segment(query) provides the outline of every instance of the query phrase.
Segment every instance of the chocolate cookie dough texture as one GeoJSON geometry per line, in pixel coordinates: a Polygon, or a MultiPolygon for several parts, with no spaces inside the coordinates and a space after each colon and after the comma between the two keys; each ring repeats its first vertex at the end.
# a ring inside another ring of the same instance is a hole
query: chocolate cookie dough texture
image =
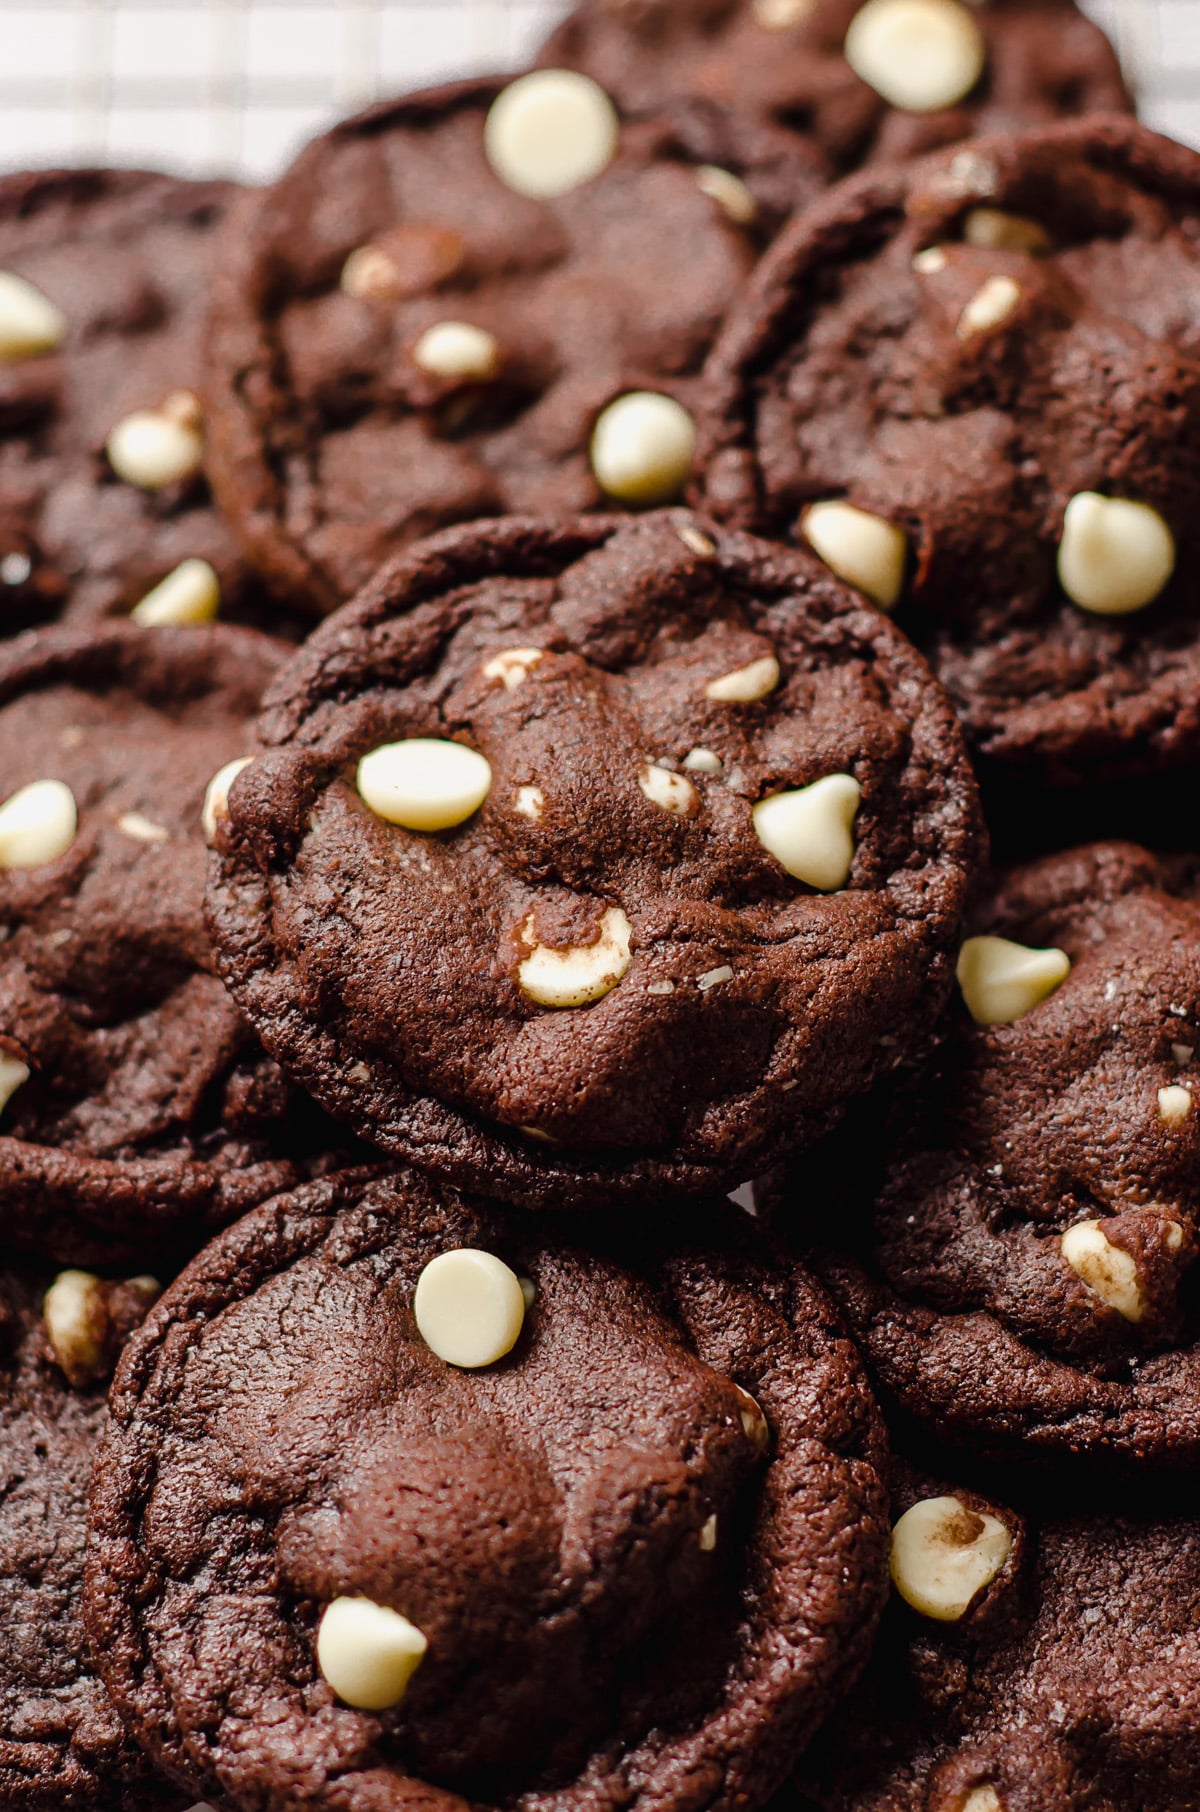
{"type": "Polygon", "coordinates": [[[144,1806],[158,1812],[187,1802],[158,1779],[126,1731],[89,1658],[82,1613],[87,1488],[95,1453],[106,1421],[105,1394],[116,1351],[159,1292],[149,1277],[106,1284],[94,1278],[20,1270],[7,1263],[0,1271],[0,1801],[11,1812],[56,1812],[73,1805],[109,1812],[144,1806]]]}
{"type": "Polygon", "coordinates": [[[823,1252],[817,1265],[842,1303],[881,1389],[906,1415],[977,1452],[1074,1467],[1088,1462],[1188,1469],[1200,1454],[1200,1336],[1194,1306],[1200,1140],[1200,913],[1191,879],[1130,845],[1101,845],[1042,860],[1010,875],[983,909],[958,962],[962,1001],[936,1062],[901,1089],[883,1156],[884,1182],[858,1252],[823,1252]]]}
{"type": "Polygon", "coordinates": [[[206,851],[201,819],[206,787],[217,764],[253,746],[253,720],[261,694],[286,651],[251,631],[218,626],[182,629],[110,624],[86,629],[51,628],[0,645],[0,736],[5,752],[0,832],[0,1184],[4,1244],[75,1264],[143,1252],[146,1243],[173,1237],[192,1240],[295,1179],[295,1158],[312,1140],[311,1113],[292,1114],[293,1092],[258,1045],[215,973],[202,912],[206,851]]]}
{"type": "Polygon", "coordinates": [[[693,1206],[682,1226],[606,1236],[583,1250],[541,1239],[543,1223],[505,1219],[404,1172],[337,1177],[266,1204],[201,1254],[129,1347],[113,1393],[113,1430],[97,1472],[89,1579],[89,1628],[108,1683],[141,1742],[190,1793],[224,1804],[356,1808],[446,1803],[548,1808],[761,1807],[864,1663],[886,1590],[887,1510],[881,1475],[882,1434],[855,1354],[804,1273],[761,1246],[750,1223],[723,1203],[693,1206]]]}
{"type": "Polygon", "coordinates": [[[536,70],[509,83],[477,82],[411,96],[343,124],[309,146],[227,242],[210,335],[208,465],[220,502],[252,561],[283,600],[321,616],[352,596],[397,549],[444,525],[508,513],[572,514],[601,506],[641,508],[678,501],[692,472],[699,373],[723,315],[794,198],[793,148],[777,130],[722,112],[678,110],[636,119],[621,115],[604,89],[575,71],[536,70]]]}
{"type": "Polygon", "coordinates": [[[844,185],[787,229],[738,303],[711,360],[699,462],[705,507],[731,524],[807,545],[848,582],[897,616],[947,687],[976,751],[1010,778],[1101,782],[1191,763],[1200,752],[1199,658],[1191,601],[1199,578],[1193,525],[1200,502],[1200,317],[1196,297],[1200,158],[1116,116],[987,140],[907,166],[874,170],[844,185]]]}
{"type": "Polygon", "coordinates": [[[260,597],[201,474],[207,435],[200,396],[203,327],[220,236],[238,192],[230,184],[186,181],[134,171],[65,171],[0,178],[0,635],[60,618],[84,624],[122,615],[150,625],[186,625],[256,615],[260,597]]]}
{"type": "Polygon", "coordinates": [[[1193,1735],[1200,1692],[1200,1536],[1193,1513],[1104,1510],[1092,1518],[1075,1507],[997,1503],[956,1482],[926,1478],[903,1466],[894,1491],[892,1565],[895,1590],[872,1665],[860,1686],[799,1767],[791,1812],[1108,1812],[1190,1812],[1200,1794],[1200,1760],[1193,1735]]]}
{"type": "Polygon", "coordinates": [[[772,1154],[809,1144],[928,1031],[948,990],[980,842],[973,783],[949,705],[903,637],[811,559],[720,531],[681,511],[553,526],[521,519],[452,531],[403,558],[312,638],[275,684],[258,728],[265,752],[220,786],[207,907],[224,977],[270,1053],[330,1111],[385,1151],[511,1204],[563,1208],[736,1186],[772,1154]]]}
{"type": "Polygon", "coordinates": [[[789,137],[798,161],[796,207],[808,205],[827,185],[867,163],[885,165],[980,134],[1017,130],[1074,114],[1125,109],[1128,99],[1112,49],[1102,32],[1068,0],[822,0],[582,0],[550,37],[540,60],[585,71],[632,113],[675,108],[730,109],[789,137]]]}

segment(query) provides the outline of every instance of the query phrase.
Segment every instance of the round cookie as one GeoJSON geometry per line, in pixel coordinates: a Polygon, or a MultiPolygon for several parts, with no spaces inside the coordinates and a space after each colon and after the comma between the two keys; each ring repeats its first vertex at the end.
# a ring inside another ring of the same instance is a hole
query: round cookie
{"type": "Polygon", "coordinates": [[[82,1605],[88,1486],[95,1453],[107,1419],[106,1382],[117,1343],[146,1312],[152,1281],[110,1286],[79,1278],[81,1288],[59,1287],[54,1332],[77,1378],[69,1384],[43,1322],[43,1297],[53,1278],[4,1265],[0,1269],[0,1800],[9,1812],[57,1812],[74,1805],[104,1812],[187,1805],[180,1795],[161,1783],[124,1728],[115,1707],[92,1668],[83,1626],[82,1605]]]}
{"type": "Polygon", "coordinates": [[[269,1051],[320,1103],[375,1145],[468,1188],[529,1207],[604,1206],[616,1198],[734,1187],[777,1154],[812,1141],[932,1023],[946,994],[980,841],[973,782],[947,701],[903,637],[814,563],[675,512],[554,525],[518,519],[450,531],[406,555],[306,644],[274,686],[258,729],[267,750],[233,782],[210,873],[208,909],[223,976],[269,1051]]]}
{"type": "Polygon", "coordinates": [[[860,1687],[799,1767],[789,1812],[1048,1812],[1191,1812],[1200,1794],[1200,1748],[1195,1732],[1200,1697],[1200,1526],[1190,1499],[1167,1514],[1132,1508],[1089,1516],[1078,1503],[1013,1505],[905,1468],[893,1492],[895,1589],[875,1657],[860,1687]],[[936,1572],[962,1586],[958,1599],[936,1584],[936,1572]]]}
{"type": "Polygon", "coordinates": [[[815,1263],[846,1311],[879,1386],[906,1414],[973,1450],[1027,1460],[1137,1462],[1143,1466],[1191,1468],[1200,1453],[1200,1337],[1194,1287],[1200,1171],[1200,909],[1155,859],[1130,845],[1095,845],[1014,871],[985,905],[960,960],[961,994],[935,1061],[900,1089],[880,1167],[883,1181],[859,1250],[822,1251],[815,1263]]]}
{"type": "Polygon", "coordinates": [[[303,1139],[288,1117],[293,1092],[260,1048],[214,972],[202,911],[206,854],[200,814],[214,770],[253,748],[253,719],[262,690],[286,651],[252,631],[220,626],[180,630],[109,623],[89,630],[52,627],[0,645],[0,741],[5,751],[0,836],[0,1182],[6,1244],[75,1263],[141,1252],[144,1241],[193,1232],[231,1217],[295,1179],[294,1155],[312,1135],[309,1113],[303,1139]]]}
{"type": "Polygon", "coordinates": [[[865,164],[897,162],[979,134],[1018,130],[1074,114],[1120,110],[1130,105],[1115,55],[1103,33],[1068,0],[996,0],[967,9],[956,0],[788,0],[580,0],[540,53],[544,64],[583,70],[634,113],[677,105],[681,94],[764,122],[794,138],[805,160],[796,206],[806,205],[829,183],[865,164]]]}
{"type": "Polygon", "coordinates": [[[314,141],[253,211],[216,282],[209,368],[210,470],[222,506],[264,578],[285,601],[323,615],[353,595],[395,550],[444,525],[510,513],[572,514],[603,502],[590,444],[608,406],[630,396],[639,400],[608,424],[607,495],[671,503],[681,494],[690,467],[699,372],[723,315],[794,194],[793,152],[768,130],[704,108],[621,122],[606,98],[580,77],[538,75],[509,86],[490,80],[434,90],[373,110],[314,141]]]}
{"type": "Polygon", "coordinates": [[[804,1274],[761,1246],[750,1222],[723,1203],[693,1211],[666,1241],[642,1225],[582,1250],[539,1243],[534,1222],[507,1221],[411,1175],[346,1174],[268,1203],[210,1246],[162,1302],[120,1369],[93,1505],[88,1622],[109,1686],[153,1755],[194,1794],[233,1803],[345,1808],[469,1803],[523,1808],[759,1807],[782,1782],[792,1759],[865,1661],[885,1589],[886,1497],[878,1471],[882,1436],[856,1356],[804,1274]],[[519,1306],[514,1326],[468,1369],[441,1356],[454,1323],[480,1319],[472,1262],[507,1280],[519,1306]]]}
{"type": "Polygon", "coordinates": [[[238,192],[230,183],[186,181],[145,172],[84,170],[13,175],[0,180],[0,634],[59,618],[81,623],[128,615],[148,597],[150,620],[199,621],[219,607],[224,616],[257,617],[262,598],[213,504],[200,468],[205,435],[199,399],[203,328],[220,233],[238,192]]]}
{"type": "Polygon", "coordinates": [[[1004,771],[1056,782],[1134,774],[1195,760],[1200,747],[1199,660],[1191,600],[1200,572],[1193,526],[1200,503],[1200,307],[1197,303],[1200,157],[1116,116],[1000,139],[852,179],[785,231],[733,313],[710,363],[700,459],[705,506],[731,524],[809,543],[841,573],[899,616],[949,690],[975,749],[1004,771]]]}

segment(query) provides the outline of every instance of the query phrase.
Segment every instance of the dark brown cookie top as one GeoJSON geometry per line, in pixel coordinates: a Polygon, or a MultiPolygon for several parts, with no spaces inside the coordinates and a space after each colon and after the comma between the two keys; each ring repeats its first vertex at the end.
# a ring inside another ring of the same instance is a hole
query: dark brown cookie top
{"type": "Polygon", "coordinates": [[[135,171],[69,171],[10,176],[0,181],[0,632],[9,633],[59,617],[80,623],[129,614],[166,579],[184,569],[158,610],[212,612],[218,590],[223,615],[253,617],[262,609],[256,587],[213,504],[200,469],[205,429],[197,393],[201,378],[203,328],[221,228],[238,191],[227,183],[193,182],[135,171]]]}
{"type": "Polygon", "coordinates": [[[1103,33],[1068,0],[997,0],[968,9],[953,0],[798,0],[582,0],[550,37],[540,57],[544,64],[582,69],[634,112],[673,106],[682,94],[764,121],[793,138],[800,156],[797,206],[809,202],[828,184],[868,163],[893,163],[979,134],[1024,129],[1072,114],[1124,109],[1129,103],[1115,55],[1103,33]]]}
{"type": "Polygon", "coordinates": [[[506,1220],[405,1173],[373,1178],[360,1172],[267,1203],[211,1246],[165,1298],[122,1364],[94,1499],[88,1621],[109,1684],[142,1740],[192,1792],[235,1804],[414,1806],[451,1793],[475,1804],[547,1808],[760,1806],[866,1657],[885,1586],[886,1499],[878,1472],[882,1435],[855,1354],[806,1276],[759,1245],[751,1223],[725,1205],[697,1209],[668,1241],[643,1227],[582,1250],[540,1242],[534,1222],[506,1220]],[[453,1338],[490,1320],[498,1289],[516,1300],[502,1340],[448,1362],[453,1338]],[[389,1640],[418,1665],[388,1672],[389,1640]]]}
{"type": "Polygon", "coordinates": [[[543,1208],[600,1204],[650,1188],[678,1193],[739,1184],[772,1152],[813,1140],[932,1021],[946,992],[979,840],[973,784],[949,706],[912,649],[888,622],[803,557],[719,531],[683,511],[636,518],[584,518],[566,527],[518,519],[449,532],[398,561],[308,644],[275,684],[259,727],[267,751],[234,781],[210,876],[208,908],[224,977],[269,1050],[325,1107],[382,1148],[496,1198],[543,1208]],[[465,774],[455,809],[431,825],[447,747],[465,774]],[[387,775],[396,757],[414,764],[398,792],[387,775]]]}
{"type": "Polygon", "coordinates": [[[1166,1514],[1091,1512],[1082,1504],[1015,1508],[950,1481],[906,1473],[894,1492],[895,1571],[922,1611],[895,1590],[872,1665],[851,1699],[800,1765],[790,1812],[1102,1812],[1192,1812],[1200,1793],[1200,1749],[1195,1736],[1200,1697],[1200,1530],[1193,1504],[1166,1514]],[[926,1596],[936,1568],[962,1585],[956,1605],[945,1590],[926,1596]],[[974,1581],[980,1581],[964,1612],[953,1615],[974,1581]]]}
{"type": "Polygon", "coordinates": [[[665,117],[621,122],[595,86],[568,74],[566,95],[511,85],[497,114],[501,82],[471,83],[407,98],[340,125],[308,147],[252,213],[217,282],[210,360],[211,474],[225,510],[263,576],[283,598],[323,615],[354,594],[397,549],[446,524],[528,511],[567,516],[602,503],[589,445],[608,404],[652,392],[659,404],[616,420],[602,467],[617,496],[641,483],[640,501],[674,502],[687,478],[699,371],[727,307],[792,194],[791,151],[767,130],[711,110],[682,108],[665,117]],[[565,192],[532,193],[539,180],[565,192]]]}
{"type": "Polygon", "coordinates": [[[4,752],[4,801],[0,812],[0,1084],[0,1179],[6,1243],[80,1262],[232,1216],[293,1179],[285,1118],[292,1091],[255,1040],[214,972],[202,909],[206,853],[201,817],[209,780],[226,762],[250,752],[258,699],[286,651],[253,631],[217,626],[177,630],[111,624],[88,630],[51,627],[0,646],[0,745],[4,752]]]}
{"type": "Polygon", "coordinates": [[[936,1060],[900,1090],[882,1166],[884,1180],[860,1254],[824,1253],[817,1264],[847,1310],[881,1386],[911,1415],[980,1450],[1062,1460],[1069,1456],[1191,1467],[1200,1451],[1200,1343],[1192,1270],[1200,1234],[1200,1075],[1200,910],[1153,858],[1130,845],[1096,845],[1013,872],[982,910],[959,969],[973,1014],[1011,1022],[976,1023],[960,999],[936,1060]]]}
{"type": "Polygon", "coordinates": [[[1194,702],[1200,665],[1191,600],[1200,572],[1192,525],[1200,504],[1200,307],[1197,303],[1200,158],[1116,116],[980,143],[906,167],[873,171],[843,186],[785,232],[736,308],[710,364],[701,456],[706,507],[735,525],[811,542],[881,603],[891,603],[948,688],[976,749],[1008,767],[1058,779],[1127,774],[1196,758],[1200,726],[1194,702]],[[833,503],[867,514],[857,517],[812,506],[833,503]]]}
{"type": "Polygon", "coordinates": [[[82,1605],[88,1486],[94,1455],[107,1420],[105,1393],[112,1345],[144,1314],[149,1290],[101,1286],[78,1275],[56,1289],[52,1327],[62,1352],[78,1363],[86,1346],[93,1362],[76,1384],[68,1383],[43,1319],[43,1297],[53,1277],[5,1266],[0,1269],[0,1802],[11,1812],[57,1812],[68,1806],[115,1812],[183,1804],[181,1796],[160,1783],[130,1738],[107,1692],[93,1671],[83,1626],[82,1605]]]}

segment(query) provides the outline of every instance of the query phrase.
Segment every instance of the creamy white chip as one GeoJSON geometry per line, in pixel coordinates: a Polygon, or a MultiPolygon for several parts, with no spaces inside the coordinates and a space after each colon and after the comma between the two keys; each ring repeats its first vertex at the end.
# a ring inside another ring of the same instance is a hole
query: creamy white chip
{"type": "Polygon", "coordinates": [[[825,777],[803,788],[774,795],[754,806],[752,814],[755,831],[764,848],[795,878],[823,892],[835,892],[846,886],[855,853],[853,827],[861,801],[861,786],[851,775],[837,774],[825,777]]]}
{"type": "Polygon", "coordinates": [[[643,793],[651,802],[674,815],[687,816],[697,808],[698,800],[696,790],[684,776],[654,764],[644,764],[639,772],[639,785],[643,793]]]}
{"type": "Polygon", "coordinates": [[[68,329],[65,315],[33,284],[10,272],[0,271],[0,361],[14,362],[54,351],[65,339],[68,329]]]}
{"type": "Polygon", "coordinates": [[[489,1252],[461,1247],[436,1256],[421,1272],[414,1296],[414,1313],[419,1334],[431,1351],[448,1364],[465,1369],[479,1369],[493,1365],[511,1351],[521,1334],[527,1305],[519,1278],[504,1262],[489,1252]]]}
{"type": "Polygon", "coordinates": [[[1059,579],[1066,594],[1080,608],[1092,614],[1123,615],[1145,608],[1159,595],[1175,572],[1176,548],[1172,532],[1160,514],[1146,504],[1085,491],[1073,497],[1066,508],[1058,558],[1059,579]]]}
{"type": "Polygon", "coordinates": [[[545,801],[542,789],[535,785],[524,785],[517,789],[514,798],[514,809],[516,813],[531,822],[539,821],[543,813],[545,801]]]}
{"type": "Polygon", "coordinates": [[[1071,964],[1068,955],[1058,948],[1038,949],[995,936],[979,936],[965,940],[957,962],[956,976],[965,1003],[973,1019],[980,1025],[1013,1024],[1054,992],[1070,973],[1071,964]]]}
{"type": "Polygon", "coordinates": [[[830,569],[885,610],[893,609],[902,593],[909,541],[906,532],[894,523],[839,500],[812,504],[801,516],[799,527],[801,535],[830,569]]]}
{"type": "Polygon", "coordinates": [[[1191,1090],[1181,1085],[1170,1085],[1159,1089],[1157,1096],[1157,1104],[1159,1116],[1166,1124],[1178,1126],[1186,1122],[1192,1113],[1193,1105],[1193,1098],[1191,1090]]]}
{"type": "Polygon", "coordinates": [[[766,1448],[770,1439],[770,1430],[767,1418],[756,1398],[739,1386],[735,1385],[739,1406],[740,1421],[745,1437],[760,1451],[766,1448]]]}
{"type": "Polygon", "coordinates": [[[458,742],[431,738],[414,738],[376,748],[363,757],[357,769],[357,792],[372,811],[389,822],[420,833],[448,830],[468,820],[485,802],[491,787],[491,768],[484,755],[458,742]]]}
{"type": "Polygon", "coordinates": [[[681,494],[691,474],[696,446],[696,425],[687,410],[670,396],[644,391],[623,394],[607,406],[597,420],[591,443],[591,465],[598,484],[611,499],[635,506],[650,506],[670,503],[681,494]]]}
{"type": "Polygon", "coordinates": [[[0,1114],[6,1108],[16,1093],[29,1079],[31,1072],[29,1066],[20,1059],[5,1053],[0,1053],[0,1114]]]}
{"type": "Polygon", "coordinates": [[[1034,220],[989,207],[977,207],[968,212],[963,224],[963,238],[966,243],[980,249],[1011,251],[1028,254],[1044,253],[1050,249],[1050,237],[1044,228],[1034,220]]]}
{"type": "Polygon", "coordinates": [[[758,204],[745,182],[728,170],[712,165],[700,165],[696,172],[697,185],[703,193],[716,203],[731,221],[741,225],[753,224],[758,214],[758,204]]]}
{"type": "Polygon", "coordinates": [[[485,663],[483,673],[485,678],[497,680],[507,689],[511,690],[522,684],[532,670],[543,659],[543,650],[532,647],[517,647],[500,652],[485,663]]]}
{"type": "Polygon", "coordinates": [[[200,469],[204,448],[203,436],[195,425],[160,409],[137,411],[119,421],[108,436],[106,450],[109,462],[118,477],[138,488],[153,491],[163,489],[191,477],[200,469]]]}
{"type": "Polygon", "coordinates": [[[767,655],[710,681],[705,688],[706,697],[717,702],[748,703],[760,701],[778,688],[782,672],[775,655],[767,655]]]}
{"type": "Polygon", "coordinates": [[[988,278],[963,309],[956,327],[957,338],[964,341],[989,333],[1009,320],[1020,305],[1022,292],[1018,284],[1009,276],[999,273],[988,278]]]}
{"type": "Polygon", "coordinates": [[[333,1600],[323,1614],[318,1631],[316,1650],[321,1674],[338,1697],[356,1709],[378,1713],[400,1703],[412,1677],[427,1652],[427,1641],[422,1632],[396,1611],[363,1598],[345,1597],[333,1600]]]}
{"type": "Polygon", "coordinates": [[[482,328],[465,322],[448,320],[433,325],[420,336],[413,349],[413,361],[424,371],[440,379],[462,381],[486,381],[496,376],[502,367],[501,346],[493,334],[482,328]]]}
{"type": "Polygon", "coordinates": [[[130,812],[119,816],[116,821],[116,827],[124,835],[135,841],[150,845],[157,845],[169,841],[169,832],[162,826],[140,813],[130,812]]]}
{"type": "Polygon", "coordinates": [[[533,912],[529,913],[518,931],[519,941],[531,952],[518,966],[518,981],[523,992],[538,1004],[552,1008],[577,1008],[603,999],[623,978],[630,966],[632,927],[621,907],[610,907],[602,915],[596,940],[585,945],[560,948],[537,943],[533,912]]]}
{"type": "Polygon", "coordinates": [[[484,147],[493,171],[507,186],[522,195],[540,200],[561,196],[599,176],[615,158],[620,142],[620,120],[609,96],[592,79],[572,71],[548,69],[521,76],[502,91],[490,109],[485,126],[484,147]]]}
{"type": "Polygon", "coordinates": [[[1145,1303],[1136,1262],[1132,1255],[1108,1240],[1099,1221],[1090,1220],[1077,1223],[1061,1236],[1061,1250],[1065,1261],[1085,1285],[1102,1302],[1131,1323],[1141,1320],[1145,1312],[1145,1303]]]}
{"type": "Polygon", "coordinates": [[[952,1495],[918,1501],[898,1520],[892,1532],[891,1573],[898,1592],[913,1609],[936,1621],[955,1621],[963,1616],[979,1592],[995,1578],[1009,1557],[1014,1539],[1004,1523],[987,1513],[973,1511],[952,1495]]]}
{"type": "Polygon", "coordinates": [[[78,825],[76,802],[69,786],[57,780],[46,779],[30,783],[8,797],[0,807],[0,869],[20,869],[40,866],[56,860],[69,850],[76,836],[78,825]]]}
{"type": "Polygon", "coordinates": [[[221,589],[218,575],[210,563],[198,558],[190,558],[179,565],[138,603],[130,613],[134,620],[148,626],[184,626],[208,624],[218,617],[221,601],[221,589]]]}
{"type": "Polygon", "coordinates": [[[892,106],[918,114],[954,107],[968,95],[982,76],[986,62],[986,45],[979,26],[959,0],[866,0],[852,21],[845,43],[845,56],[854,72],[892,106]]]}
{"type": "Polygon", "coordinates": [[[716,774],[722,771],[722,760],[712,751],[702,747],[696,747],[689,751],[683,759],[683,767],[689,771],[716,774]]]}
{"type": "Polygon", "coordinates": [[[201,815],[202,826],[207,842],[211,844],[216,837],[218,822],[228,815],[230,790],[234,781],[241,772],[251,764],[252,757],[240,757],[226,763],[214,776],[207,787],[201,815]]]}

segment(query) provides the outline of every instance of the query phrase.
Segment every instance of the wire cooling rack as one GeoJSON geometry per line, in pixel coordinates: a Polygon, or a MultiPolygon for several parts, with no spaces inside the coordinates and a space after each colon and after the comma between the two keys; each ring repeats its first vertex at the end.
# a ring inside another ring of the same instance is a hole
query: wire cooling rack
{"type": "MultiPolygon", "coordinates": [[[[73,0],[0,0],[0,168],[89,159],[264,177],[279,169],[302,139],[334,117],[385,93],[470,69],[515,67],[566,7],[567,0],[73,0]]],[[[1200,144],[1200,0],[1086,0],[1117,42],[1142,95],[1145,117],[1165,130],[1200,144]]]]}

